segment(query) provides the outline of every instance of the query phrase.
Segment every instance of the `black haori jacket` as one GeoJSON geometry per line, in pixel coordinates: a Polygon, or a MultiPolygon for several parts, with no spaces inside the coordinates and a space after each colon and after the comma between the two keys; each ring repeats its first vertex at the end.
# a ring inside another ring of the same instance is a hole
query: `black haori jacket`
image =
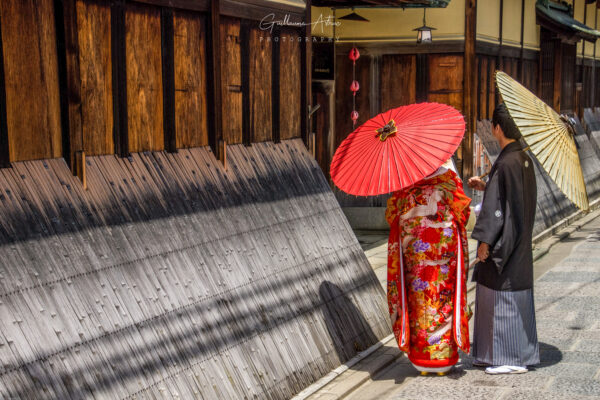
{"type": "Polygon", "coordinates": [[[533,288],[532,234],[535,215],[537,192],[533,162],[517,141],[509,144],[503,149],[491,169],[485,191],[480,213],[471,236],[480,242],[489,243],[490,255],[485,262],[476,263],[472,280],[494,290],[505,291],[515,291],[533,288]]]}

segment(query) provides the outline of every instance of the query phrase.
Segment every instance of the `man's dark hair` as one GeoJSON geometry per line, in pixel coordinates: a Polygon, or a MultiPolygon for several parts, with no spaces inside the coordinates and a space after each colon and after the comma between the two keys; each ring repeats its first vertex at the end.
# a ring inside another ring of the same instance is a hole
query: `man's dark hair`
{"type": "Polygon", "coordinates": [[[506,138],[518,140],[522,136],[517,127],[514,121],[510,116],[508,111],[504,103],[499,103],[495,108],[493,114],[492,121],[493,127],[499,125],[503,132],[506,138]]]}

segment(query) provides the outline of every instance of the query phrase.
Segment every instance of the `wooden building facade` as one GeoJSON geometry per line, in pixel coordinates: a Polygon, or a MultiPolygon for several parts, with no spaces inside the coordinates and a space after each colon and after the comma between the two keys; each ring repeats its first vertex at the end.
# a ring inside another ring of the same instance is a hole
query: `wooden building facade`
{"type": "MultiPolygon", "coordinates": [[[[537,0],[452,0],[443,8],[412,8],[377,8],[355,8],[356,12],[369,21],[352,21],[339,19],[351,11],[324,7],[313,7],[313,35],[320,38],[333,38],[335,56],[333,89],[328,92],[335,100],[335,112],[328,116],[322,115],[315,117],[327,119],[329,123],[317,122],[316,129],[323,129],[323,124],[332,128],[316,135],[331,135],[334,149],[353,129],[350,114],[352,107],[352,94],[349,88],[353,74],[352,62],[348,58],[348,52],[355,45],[362,55],[356,63],[355,76],[362,86],[356,97],[356,108],[359,114],[358,124],[387,109],[421,101],[441,102],[454,106],[466,116],[467,130],[462,146],[457,150],[457,158],[464,177],[473,174],[473,139],[478,121],[490,119],[498,98],[495,92],[494,71],[501,70],[514,77],[558,111],[582,115],[583,108],[600,106],[600,98],[596,95],[599,77],[596,63],[600,61],[600,50],[596,50],[598,2],[587,0],[572,0],[566,3],[549,2],[548,8],[537,0]],[[427,26],[435,27],[432,44],[417,44],[414,29],[422,24],[425,14],[427,26]],[[327,26],[321,22],[328,17],[335,22],[327,26]],[[573,21],[581,26],[572,29],[573,21]]],[[[318,101],[326,85],[321,80],[314,85],[314,97],[318,101]]],[[[327,165],[331,158],[320,160],[320,165],[327,165]]],[[[332,155],[317,151],[324,159],[332,155]]]]}
{"type": "Polygon", "coordinates": [[[82,151],[89,156],[111,154],[124,156],[134,152],[167,150],[210,145],[216,154],[220,143],[233,144],[306,137],[307,110],[310,88],[308,63],[310,49],[305,26],[289,24],[282,26],[268,23],[288,18],[296,22],[304,20],[304,3],[300,1],[280,3],[272,1],[178,1],[144,0],[136,1],[52,0],[33,1],[7,0],[0,5],[2,72],[0,76],[2,103],[0,109],[0,151],[3,166],[15,161],[63,157],[71,164],[76,153],[82,151]]]}
{"type": "Polygon", "coordinates": [[[287,399],[392,332],[384,292],[314,157],[306,149],[310,92],[310,33],[304,23],[310,14],[302,0],[111,0],[3,0],[0,4],[0,294],[0,397],[31,399],[131,398],[182,399],[287,399]]]}

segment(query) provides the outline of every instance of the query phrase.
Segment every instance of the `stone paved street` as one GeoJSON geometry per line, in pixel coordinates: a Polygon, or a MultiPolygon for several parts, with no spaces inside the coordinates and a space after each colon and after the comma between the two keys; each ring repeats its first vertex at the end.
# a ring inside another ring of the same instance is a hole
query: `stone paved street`
{"type": "MultiPolygon", "coordinates": [[[[542,400],[561,399],[600,399],[600,216],[591,214],[585,222],[570,230],[570,236],[557,243],[554,236],[554,245],[547,254],[535,262],[535,296],[541,359],[542,363],[523,375],[496,376],[486,375],[482,369],[473,367],[470,356],[463,354],[460,361],[450,374],[444,377],[419,375],[405,357],[397,350],[394,340],[388,341],[370,357],[354,366],[309,398],[314,399],[335,399],[344,398],[356,400],[373,399],[407,400],[412,399],[538,399],[542,400]],[[366,374],[370,376],[363,384],[352,385],[366,374]],[[373,368],[377,358],[383,360],[380,369],[373,368]]],[[[367,250],[367,255],[377,256],[380,250],[367,250]]],[[[543,241],[537,248],[545,246],[543,241]]],[[[474,294],[470,294],[471,302],[474,294]]]]}

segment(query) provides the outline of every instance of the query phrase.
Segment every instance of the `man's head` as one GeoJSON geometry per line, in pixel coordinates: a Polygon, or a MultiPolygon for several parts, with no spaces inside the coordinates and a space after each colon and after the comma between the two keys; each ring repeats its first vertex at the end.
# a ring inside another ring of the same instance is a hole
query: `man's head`
{"type": "Polygon", "coordinates": [[[504,103],[499,103],[494,110],[492,120],[494,134],[498,140],[499,139],[498,134],[502,134],[506,139],[511,140],[511,139],[518,140],[521,138],[521,134],[512,118],[511,118],[507,109],[504,103]]]}

